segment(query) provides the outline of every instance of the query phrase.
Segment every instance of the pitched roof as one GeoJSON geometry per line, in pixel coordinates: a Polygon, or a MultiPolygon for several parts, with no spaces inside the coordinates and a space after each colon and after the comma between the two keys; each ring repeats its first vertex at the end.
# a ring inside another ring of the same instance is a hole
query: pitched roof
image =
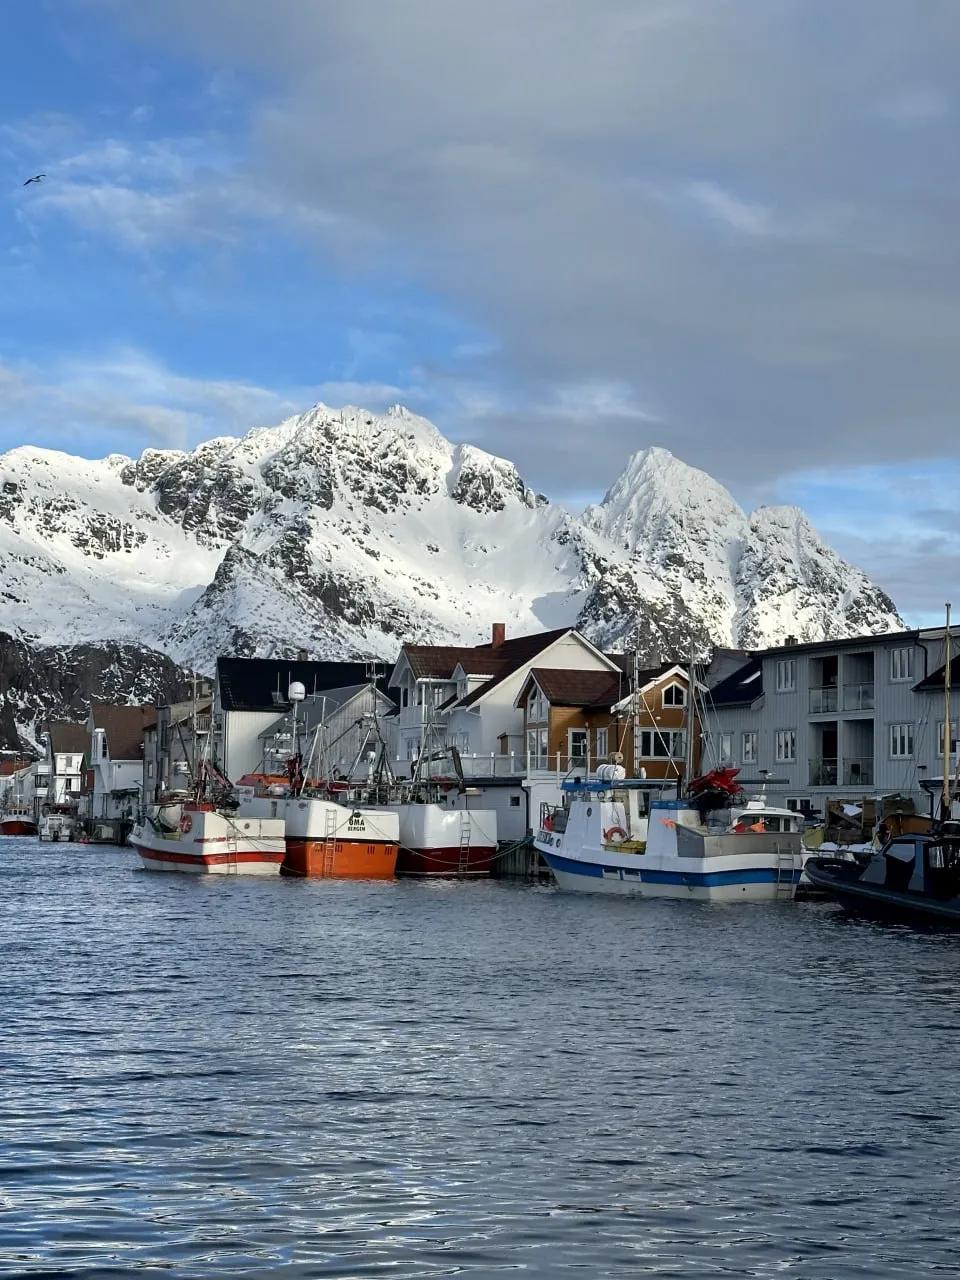
{"type": "MultiPolygon", "coordinates": [[[[944,688],[946,663],[928,675],[912,687],[915,692],[943,692],[944,688]]],[[[951,685],[955,690],[960,684],[960,654],[956,654],[951,661],[951,674],[950,679],[951,685]]]]}
{"type": "Polygon", "coordinates": [[[61,721],[47,722],[45,727],[50,737],[51,751],[55,754],[84,754],[89,750],[90,734],[85,724],[61,721]]]}
{"type": "MultiPolygon", "coordinates": [[[[462,707],[470,707],[521,667],[544,651],[559,639],[571,632],[572,628],[563,628],[555,630],[505,641],[496,647],[496,654],[502,664],[500,670],[490,679],[471,692],[458,705],[462,707]]],[[[481,646],[489,651],[492,646],[481,646]]]]}
{"type": "Polygon", "coordinates": [[[611,707],[624,693],[624,680],[621,673],[572,669],[556,669],[532,668],[529,677],[535,679],[550,704],[556,706],[583,707],[611,707]]]}
{"type": "MultiPolygon", "coordinates": [[[[414,677],[418,679],[450,679],[458,663],[465,662],[468,667],[478,653],[477,648],[456,646],[438,646],[405,644],[402,650],[407,659],[414,677]]],[[[469,671],[468,674],[485,674],[481,672],[469,671]]],[[[489,648],[489,646],[482,646],[478,648],[489,648]]],[[[481,654],[478,660],[483,660],[481,654]]]]}
{"type": "Polygon", "coordinates": [[[156,711],[154,707],[144,705],[140,706],[116,705],[93,702],[90,707],[95,728],[104,730],[111,760],[136,760],[142,758],[142,751],[144,730],[156,722],[156,711]]]}
{"type": "Polygon", "coordinates": [[[762,674],[762,658],[758,655],[754,655],[744,664],[711,689],[707,696],[716,706],[731,706],[751,703],[763,693],[762,674]]]}
{"type": "MultiPolygon", "coordinates": [[[[302,682],[308,695],[367,682],[368,663],[363,662],[348,662],[220,657],[217,663],[217,675],[221,705],[225,711],[273,711],[287,707],[287,690],[293,681],[302,682]]],[[[382,679],[377,682],[383,692],[386,688],[386,681],[382,679]]]]}

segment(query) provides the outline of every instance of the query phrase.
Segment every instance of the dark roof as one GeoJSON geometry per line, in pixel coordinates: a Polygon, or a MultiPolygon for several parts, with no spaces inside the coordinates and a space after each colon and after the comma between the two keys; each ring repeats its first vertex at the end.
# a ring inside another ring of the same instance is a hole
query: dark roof
{"type": "Polygon", "coordinates": [[[90,733],[86,725],[67,722],[56,721],[47,723],[45,727],[50,737],[51,748],[52,754],[85,754],[89,749],[90,733]]]}
{"type": "MultiPolygon", "coordinates": [[[[946,663],[944,663],[936,670],[928,675],[922,680],[913,686],[913,690],[917,692],[943,692],[944,688],[946,663]]],[[[951,671],[950,680],[952,688],[957,689],[960,684],[960,653],[951,659],[951,671]]]]}
{"type": "MultiPolygon", "coordinates": [[[[290,683],[298,681],[304,685],[307,695],[367,682],[368,665],[364,662],[348,662],[220,657],[216,663],[221,706],[227,711],[271,711],[287,707],[287,693],[290,683]]],[[[386,691],[386,680],[380,679],[377,686],[386,691]]]]}
{"type": "MultiPolygon", "coordinates": [[[[655,667],[646,669],[639,669],[638,674],[639,688],[643,688],[647,685],[663,676],[669,671],[675,667],[680,666],[682,671],[682,665],[673,661],[667,661],[655,667]]],[[[685,671],[683,676],[687,677],[685,671]]],[[[632,678],[632,671],[630,674],[632,678]]]]}
{"type": "Polygon", "coordinates": [[[534,678],[551,705],[575,707],[610,707],[627,693],[622,673],[571,669],[555,669],[533,668],[530,673],[530,678],[534,678]]]}
{"type": "Polygon", "coordinates": [[[709,690],[707,697],[717,706],[728,706],[749,704],[763,693],[762,677],[762,658],[758,655],[753,655],[746,663],[709,690]]]}
{"type": "Polygon", "coordinates": [[[783,644],[756,651],[762,656],[780,655],[790,655],[794,653],[813,652],[820,650],[866,648],[876,643],[913,640],[919,639],[921,632],[915,629],[898,632],[883,633],[831,640],[815,641],[793,644],[783,644]]]}
{"type": "Polygon", "coordinates": [[[144,730],[156,722],[156,709],[150,706],[113,705],[93,702],[91,708],[95,728],[104,730],[111,760],[136,760],[142,757],[144,730]]]}
{"type": "Polygon", "coordinates": [[[477,651],[472,647],[416,645],[407,644],[403,646],[402,652],[406,657],[415,679],[449,679],[459,662],[464,661],[469,663],[477,651]]]}
{"type": "MultiPolygon", "coordinates": [[[[465,707],[472,705],[522,666],[533,659],[563,636],[569,633],[572,628],[563,628],[555,630],[505,641],[496,647],[496,655],[502,664],[500,670],[490,679],[467,695],[459,705],[465,707]]],[[[490,651],[493,646],[485,645],[477,648],[490,651]]]]}

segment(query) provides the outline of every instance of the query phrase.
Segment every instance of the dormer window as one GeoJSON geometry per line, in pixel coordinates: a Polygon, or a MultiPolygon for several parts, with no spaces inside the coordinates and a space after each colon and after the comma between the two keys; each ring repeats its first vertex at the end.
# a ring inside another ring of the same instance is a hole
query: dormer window
{"type": "Polygon", "coordinates": [[[681,708],[686,706],[687,702],[687,691],[681,684],[673,683],[664,688],[662,701],[665,707],[672,707],[681,708]]]}
{"type": "Polygon", "coordinates": [[[528,721],[532,723],[538,723],[547,721],[549,717],[548,705],[538,685],[534,684],[528,699],[527,710],[528,721]]]}

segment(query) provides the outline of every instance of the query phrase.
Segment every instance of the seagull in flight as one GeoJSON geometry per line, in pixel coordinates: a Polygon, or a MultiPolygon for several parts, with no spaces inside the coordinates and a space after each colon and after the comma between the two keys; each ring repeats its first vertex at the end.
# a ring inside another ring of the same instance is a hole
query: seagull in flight
{"type": "Polygon", "coordinates": [[[22,185],[25,186],[35,183],[39,183],[46,178],[45,173],[39,173],[27,179],[22,185]]]}

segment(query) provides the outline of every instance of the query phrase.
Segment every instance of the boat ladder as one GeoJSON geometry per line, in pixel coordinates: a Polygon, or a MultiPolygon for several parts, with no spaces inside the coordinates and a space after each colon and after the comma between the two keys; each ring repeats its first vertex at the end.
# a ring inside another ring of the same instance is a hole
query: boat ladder
{"type": "Polygon", "coordinates": [[[323,847],[322,873],[323,877],[332,877],[334,872],[336,848],[337,814],[335,810],[329,808],[325,813],[325,823],[323,847]]]}
{"type": "Polygon", "coordinates": [[[471,826],[469,813],[461,810],[461,820],[458,865],[458,876],[466,875],[469,869],[470,861],[471,826]]]}
{"type": "Polygon", "coordinates": [[[778,845],[776,849],[776,874],[775,899],[793,899],[795,891],[795,880],[796,858],[792,851],[784,851],[778,845]]]}
{"type": "Polygon", "coordinates": [[[232,824],[228,822],[228,833],[226,837],[227,872],[238,873],[237,844],[236,831],[232,824]]]}

